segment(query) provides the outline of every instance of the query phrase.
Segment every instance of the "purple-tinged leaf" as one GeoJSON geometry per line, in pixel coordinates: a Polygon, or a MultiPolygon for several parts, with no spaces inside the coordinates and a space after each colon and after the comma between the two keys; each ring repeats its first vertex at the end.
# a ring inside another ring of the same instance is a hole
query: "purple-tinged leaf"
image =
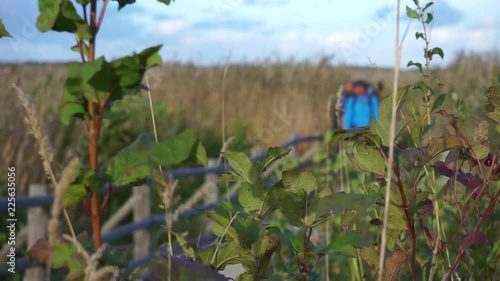
{"type": "Polygon", "coordinates": [[[486,240],[486,235],[483,233],[479,231],[472,231],[463,237],[461,241],[460,248],[461,251],[464,251],[474,245],[481,245],[485,244],[486,240]]]}
{"type": "Polygon", "coordinates": [[[453,170],[452,170],[449,168],[447,166],[444,162],[441,161],[434,165],[435,170],[442,175],[446,176],[447,177],[452,177],[454,173],[453,170]]]}

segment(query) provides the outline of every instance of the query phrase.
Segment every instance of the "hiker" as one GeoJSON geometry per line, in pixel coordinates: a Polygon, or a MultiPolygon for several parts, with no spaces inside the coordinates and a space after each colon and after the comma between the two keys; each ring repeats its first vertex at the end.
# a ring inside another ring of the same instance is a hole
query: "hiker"
{"type": "Polygon", "coordinates": [[[336,116],[332,116],[332,118],[334,129],[339,129],[339,128],[347,130],[356,129],[369,126],[371,117],[376,121],[378,121],[379,97],[378,92],[382,90],[382,84],[380,81],[377,89],[371,84],[363,80],[358,80],[354,81],[347,81],[339,91],[337,99],[336,110],[336,116]]]}

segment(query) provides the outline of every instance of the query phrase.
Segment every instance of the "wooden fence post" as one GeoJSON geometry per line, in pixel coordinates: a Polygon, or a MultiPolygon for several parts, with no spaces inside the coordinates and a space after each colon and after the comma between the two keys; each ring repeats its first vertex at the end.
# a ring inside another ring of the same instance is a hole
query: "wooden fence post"
{"type": "MultiPolygon", "coordinates": [[[[134,205],[133,210],[133,216],[134,222],[138,222],[147,219],[151,216],[151,204],[150,187],[146,185],[141,185],[133,188],[134,205]]],[[[150,250],[151,240],[150,229],[141,229],[133,232],[134,247],[133,251],[134,259],[142,258],[148,255],[150,250]]]]}
{"type": "MultiPolygon", "coordinates": [[[[217,186],[218,181],[218,177],[217,173],[208,173],[205,177],[206,190],[205,199],[205,203],[206,205],[210,204],[215,203],[218,201],[219,194],[218,185],[217,186]]],[[[217,167],[218,161],[218,159],[209,159],[208,162],[208,168],[213,168],[217,167]]]]}
{"type": "MultiPolygon", "coordinates": [[[[49,219],[49,215],[47,210],[42,207],[33,207],[28,209],[27,220],[28,233],[27,244],[28,251],[34,243],[39,239],[46,238],[47,234],[47,227],[49,219]]],[[[36,267],[34,268],[30,268],[25,271],[24,281],[39,281],[45,279],[45,267],[36,267]]],[[[48,195],[48,187],[43,184],[31,184],[29,187],[29,196],[44,196],[48,195]]]]}
{"type": "MultiPolygon", "coordinates": [[[[205,205],[216,203],[218,200],[219,195],[218,182],[218,175],[215,173],[207,173],[205,176],[205,182],[202,187],[204,190],[203,192],[205,197],[204,200],[205,205]]],[[[205,233],[209,233],[211,228],[213,227],[213,222],[206,220],[208,221],[204,224],[203,231],[205,233]]],[[[217,167],[218,163],[218,159],[210,158],[208,161],[208,168],[213,168],[217,167]]]]}

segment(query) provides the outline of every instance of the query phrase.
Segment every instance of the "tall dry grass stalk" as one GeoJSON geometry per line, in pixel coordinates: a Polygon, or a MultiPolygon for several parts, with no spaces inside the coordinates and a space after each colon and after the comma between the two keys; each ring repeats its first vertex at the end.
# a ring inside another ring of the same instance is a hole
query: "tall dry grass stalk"
{"type": "Polygon", "coordinates": [[[380,247],[378,281],[382,281],[383,277],[385,261],[385,256],[387,244],[387,232],[391,190],[393,163],[394,165],[394,146],[396,122],[398,103],[399,72],[401,60],[401,48],[399,36],[400,28],[400,0],[397,0],[396,32],[395,45],[395,63],[393,81],[392,102],[391,111],[392,109],[391,118],[391,123],[389,133],[389,157],[387,165],[387,172],[386,179],[387,183],[385,191],[384,209],[383,224],[380,247]]]}
{"type": "MultiPolygon", "coordinates": [[[[54,192],[57,193],[57,189],[58,185],[56,177],[52,168],[51,163],[53,160],[53,151],[48,139],[42,132],[38,120],[39,120],[36,112],[23,90],[16,85],[13,85],[13,87],[16,91],[17,96],[21,104],[26,112],[26,116],[24,120],[29,129],[29,133],[33,135],[39,146],[39,150],[38,152],[43,162],[43,167],[47,176],[50,178],[54,192]]],[[[72,236],[76,239],[76,235],[74,231],[73,227],[66,209],[63,209],[63,213],[68,227],[70,231],[72,236]]]]}
{"type": "MultiPolygon", "coordinates": [[[[175,191],[178,181],[173,182],[173,183],[169,180],[163,180],[163,191],[161,199],[166,212],[165,220],[167,231],[167,237],[169,253],[167,260],[168,264],[167,281],[171,281],[172,264],[171,259],[173,255],[172,228],[174,219],[173,204],[173,199],[175,191]]],[[[154,134],[155,142],[158,143],[158,139],[157,130],[154,111],[152,98],[150,86],[148,77],[145,75],[146,84],[148,93],[149,104],[150,108],[150,112],[152,120],[152,125],[154,134]]],[[[159,170],[161,174],[163,174],[163,170],[160,164],[159,166],[159,170]]]]}
{"type": "MultiPolygon", "coordinates": [[[[63,198],[64,194],[71,184],[77,177],[81,166],[80,162],[77,158],[73,158],[69,163],[67,167],[63,171],[60,180],[54,189],[54,200],[51,207],[51,217],[48,223],[48,243],[52,249],[55,247],[60,236],[60,228],[59,219],[61,212],[66,210],[63,207],[63,198]]],[[[47,280],[50,280],[51,259],[48,259],[46,266],[46,276],[47,280]]],[[[77,244],[77,248],[79,253],[86,252],[81,245],[77,244]]],[[[77,238],[72,232],[73,238],[77,238]]]]}
{"type": "Polygon", "coordinates": [[[166,212],[165,221],[167,230],[167,234],[169,254],[167,258],[169,272],[167,272],[167,281],[171,281],[172,263],[171,257],[173,256],[172,228],[174,219],[173,204],[173,197],[178,183],[177,179],[176,181],[169,181],[164,184],[164,190],[162,196],[162,202],[166,212]]]}
{"type": "Polygon", "coordinates": [[[81,256],[84,260],[86,265],[84,272],[84,281],[115,281],[119,280],[119,273],[118,269],[112,266],[105,266],[103,267],[100,265],[104,252],[107,248],[108,244],[103,244],[97,251],[92,254],[90,254],[86,251],[78,240],[63,233],[62,238],[72,244],[78,249],[81,256]]]}
{"type": "MultiPolygon", "coordinates": [[[[24,120],[29,129],[29,134],[33,135],[39,146],[38,154],[39,154],[43,162],[43,167],[46,174],[52,182],[52,187],[54,194],[54,201],[51,208],[51,218],[48,224],[48,241],[50,246],[54,247],[59,236],[59,219],[61,212],[63,213],[67,224],[73,238],[76,239],[76,235],[75,233],[67,211],[62,206],[63,194],[78,175],[78,171],[80,166],[78,159],[74,158],[63,171],[61,178],[59,182],[57,180],[51,164],[53,160],[53,151],[48,139],[42,132],[41,127],[39,124],[37,114],[29,99],[21,88],[16,85],[13,85],[17,96],[26,113],[24,120]]],[[[51,266],[50,259],[47,260],[46,280],[50,280],[50,270],[51,266]]]]}
{"type": "MultiPolygon", "coordinates": [[[[229,144],[236,138],[232,137],[226,140],[226,89],[227,77],[229,70],[231,54],[229,54],[223,69],[223,74],[222,78],[220,95],[221,113],[221,135],[222,143],[217,165],[220,165],[223,161],[226,165],[226,159],[224,158],[224,154],[229,146],[229,144]]],[[[225,186],[226,190],[226,200],[228,201],[230,200],[230,196],[229,183],[226,182],[225,186]]]]}

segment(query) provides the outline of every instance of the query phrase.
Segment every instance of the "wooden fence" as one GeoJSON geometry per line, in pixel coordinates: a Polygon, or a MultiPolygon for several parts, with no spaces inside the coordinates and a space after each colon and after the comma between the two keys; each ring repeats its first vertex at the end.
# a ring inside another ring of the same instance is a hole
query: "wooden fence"
{"type": "MultiPolygon", "coordinates": [[[[102,224],[102,239],[105,244],[133,234],[134,247],[133,252],[134,261],[129,263],[129,267],[134,268],[144,264],[159,251],[165,250],[159,249],[151,253],[151,237],[150,228],[155,225],[163,225],[165,221],[165,214],[151,215],[151,199],[150,188],[146,185],[133,187],[129,186],[113,187],[115,191],[124,188],[133,188],[132,195],[121,206],[112,217],[102,224]],[[132,213],[134,222],[122,225],[119,224],[132,213]]],[[[199,167],[167,171],[166,175],[174,179],[192,176],[205,176],[204,184],[176,211],[178,219],[191,216],[205,211],[212,210],[222,200],[237,200],[236,196],[239,185],[236,184],[230,188],[228,194],[224,194],[224,198],[219,198],[218,175],[230,169],[227,165],[218,165],[217,159],[209,159],[208,168],[199,167]],[[205,203],[203,207],[191,208],[201,201],[205,203]]],[[[18,232],[16,238],[16,249],[23,247],[29,249],[38,239],[46,237],[49,217],[48,208],[51,204],[53,199],[47,186],[38,184],[29,185],[29,196],[16,196],[16,209],[28,208],[27,226],[18,232]]],[[[299,168],[314,164],[313,158],[321,144],[322,134],[297,138],[292,136],[290,140],[281,146],[293,148],[290,157],[299,157],[299,168]],[[300,156],[296,154],[298,144],[313,142],[312,146],[300,156]]],[[[16,272],[25,271],[24,281],[43,280],[44,271],[43,267],[32,267],[27,257],[16,257],[16,272]]],[[[5,245],[0,251],[0,262],[5,265],[6,258],[10,245],[5,245]]],[[[270,176],[285,158],[267,169],[264,176],[270,176]]],[[[7,209],[7,198],[0,196],[0,209],[7,209]]],[[[253,161],[264,159],[265,154],[259,154],[251,157],[253,161]]],[[[7,275],[7,270],[4,265],[0,269],[0,276],[7,275]]],[[[212,238],[210,235],[201,239],[210,244],[212,238]]],[[[180,248],[176,247],[177,252],[180,252],[180,248]]]]}

